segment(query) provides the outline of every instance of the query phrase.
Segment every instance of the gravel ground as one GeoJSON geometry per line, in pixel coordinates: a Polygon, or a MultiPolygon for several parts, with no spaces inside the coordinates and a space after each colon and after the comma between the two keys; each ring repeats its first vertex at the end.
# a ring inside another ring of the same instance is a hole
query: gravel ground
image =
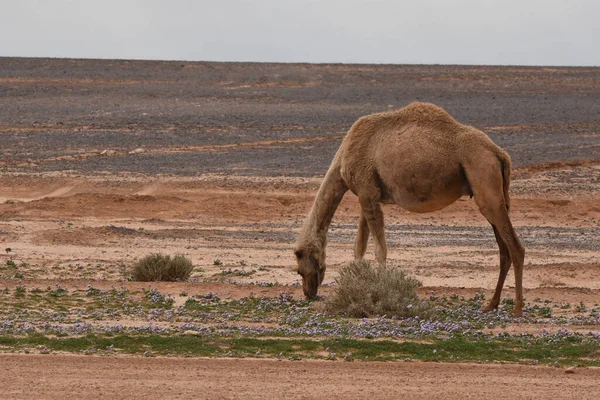
{"type": "Polygon", "coordinates": [[[356,119],[362,115],[401,107],[415,100],[432,102],[445,108],[460,121],[483,129],[511,154],[516,169],[548,163],[600,160],[600,68],[588,68],[350,65],[268,64],[0,58],[0,171],[36,172],[77,171],[91,173],[102,171],[151,175],[195,176],[210,173],[274,176],[320,176],[326,170],[342,136],[356,119]],[[113,157],[99,157],[103,150],[115,150],[113,157]],[[126,154],[137,148],[143,148],[146,153],[126,154]]]}

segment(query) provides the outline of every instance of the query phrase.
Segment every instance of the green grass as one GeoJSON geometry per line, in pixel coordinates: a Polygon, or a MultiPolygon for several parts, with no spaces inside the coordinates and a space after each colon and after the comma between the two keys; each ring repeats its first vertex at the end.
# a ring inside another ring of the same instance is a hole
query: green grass
{"type": "Polygon", "coordinates": [[[527,306],[528,318],[514,319],[506,312],[512,308],[511,301],[503,301],[498,312],[483,314],[479,310],[484,301],[483,295],[479,294],[472,298],[457,296],[430,297],[435,313],[431,320],[376,318],[366,320],[325,313],[323,302],[294,299],[284,292],[277,297],[220,298],[213,293],[187,295],[183,299],[150,289],[130,291],[123,287],[106,290],[89,287],[85,290],[67,289],[57,286],[38,288],[19,285],[11,289],[0,287],[0,352],[65,352],[81,354],[127,354],[152,356],[237,357],[260,357],[295,360],[304,359],[330,359],[352,361],[377,361],[410,360],[456,362],[499,362],[554,365],[600,365],[600,340],[597,333],[598,305],[581,303],[571,308],[572,321],[561,314],[565,303],[535,299],[527,306]],[[501,326],[531,324],[537,327],[535,335],[501,333],[501,326]],[[125,315],[135,329],[101,329],[106,326],[117,326],[125,315]],[[564,326],[547,332],[541,328],[559,325],[564,326]],[[589,326],[589,332],[582,331],[581,326],[589,326]],[[571,329],[576,325],[578,333],[571,329]]]}
{"type": "Polygon", "coordinates": [[[266,339],[245,337],[237,338],[213,338],[197,336],[167,336],[161,335],[100,337],[93,335],[74,338],[63,338],[49,337],[36,334],[24,337],[12,337],[0,336],[0,347],[18,351],[25,349],[43,348],[51,352],[89,353],[93,351],[99,353],[116,353],[142,355],[211,357],[217,356],[283,358],[292,359],[340,359],[362,361],[386,361],[401,360],[457,362],[499,362],[550,365],[600,366],[600,350],[597,345],[579,340],[572,340],[559,343],[531,342],[513,338],[509,339],[471,341],[460,337],[428,342],[400,342],[385,340],[323,339],[325,340],[270,338],[266,339]]]}
{"type": "Polygon", "coordinates": [[[148,336],[130,336],[100,337],[93,335],[75,338],[56,338],[38,335],[34,335],[23,338],[0,337],[0,346],[9,346],[16,349],[44,347],[54,351],[61,352],[80,353],[95,349],[100,353],[109,351],[126,354],[142,354],[148,351],[161,355],[191,355],[203,357],[218,355],[220,348],[212,344],[208,340],[204,340],[197,337],[179,336],[162,336],[158,335],[148,336]]]}

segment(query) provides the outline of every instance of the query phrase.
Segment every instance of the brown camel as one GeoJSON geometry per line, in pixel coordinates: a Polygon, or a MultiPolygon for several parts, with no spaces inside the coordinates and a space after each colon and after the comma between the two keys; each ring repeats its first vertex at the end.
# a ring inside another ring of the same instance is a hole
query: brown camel
{"type": "Polygon", "coordinates": [[[509,217],[509,190],[511,162],[509,155],[484,133],[472,127],[459,123],[440,107],[427,103],[414,102],[399,110],[365,116],[356,121],[343,140],[320,187],[313,205],[300,233],[295,249],[298,265],[297,272],[302,276],[304,293],[309,298],[314,298],[325,275],[325,255],[328,228],[335,212],[346,191],[350,190],[358,196],[361,212],[354,252],[355,259],[362,259],[365,254],[369,232],[373,237],[376,259],[381,264],[385,264],[387,255],[381,203],[394,203],[409,211],[421,213],[439,210],[453,203],[462,196],[473,196],[481,213],[492,225],[500,253],[500,274],[493,297],[483,311],[487,312],[498,307],[506,275],[512,262],[515,271],[516,293],[514,314],[521,317],[523,308],[522,281],[524,249],[515,232],[509,217]]]}

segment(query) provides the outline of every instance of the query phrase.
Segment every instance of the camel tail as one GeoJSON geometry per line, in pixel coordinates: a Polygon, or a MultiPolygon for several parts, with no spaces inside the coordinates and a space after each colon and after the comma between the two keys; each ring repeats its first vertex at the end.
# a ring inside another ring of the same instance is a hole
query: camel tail
{"type": "Polygon", "coordinates": [[[509,155],[504,151],[502,150],[496,153],[501,166],[502,171],[503,183],[503,190],[504,198],[507,210],[508,212],[510,209],[510,197],[509,192],[511,169],[511,160],[509,155]]]}

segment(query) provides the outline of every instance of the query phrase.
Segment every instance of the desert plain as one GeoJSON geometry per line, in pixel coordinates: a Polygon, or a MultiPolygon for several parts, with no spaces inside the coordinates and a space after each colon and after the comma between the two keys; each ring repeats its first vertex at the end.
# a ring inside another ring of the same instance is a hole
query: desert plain
{"type": "MultiPolygon", "coordinates": [[[[30,344],[22,338],[36,334],[49,340],[78,336],[68,329],[85,322],[85,336],[114,325],[164,337],[202,335],[206,326],[222,336],[224,323],[150,307],[135,313],[86,310],[74,297],[112,291],[145,297],[154,292],[171,299],[170,308],[187,306],[190,299],[284,298],[301,303],[303,297],[292,251],[296,235],[343,135],[359,116],[400,108],[415,100],[436,103],[461,122],[483,130],[512,156],[513,166],[511,186],[511,219],[526,249],[524,279],[526,305],[536,318],[506,318],[481,329],[485,334],[528,335],[535,338],[558,334],[598,339],[600,322],[595,311],[600,301],[600,68],[232,63],[0,58],[0,292],[0,374],[0,398],[141,398],[152,394],[161,398],[441,398],[597,398],[600,394],[600,348],[583,362],[562,366],[522,359],[511,361],[459,359],[371,361],[334,354],[327,349],[296,354],[254,355],[229,350],[200,357],[155,349],[128,352],[91,346],[72,350],[30,344]],[[189,282],[148,283],[132,282],[127,272],[135,261],[152,252],[186,255],[196,267],[189,282]],[[53,296],[53,303],[37,301],[46,295],[53,296]]],[[[467,196],[439,213],[413,214],[394,206],[384,206],[389,260],[422,282],[421,297],[467,299],[491,297],[498,275],[498,251],[492,230],[467,196]]],[[[329,236],[327,275],[321,293],[325,298],[334,290],[337,270],[350,261],[360,207],[355,196],[348,192],[334,217],[329,236]]],[[[383,334],[382,338],[366,335],[360,340],[424,341],[399,334],[383,334]]],[[[248,327],[278,325],[282,322],[239,318],[232,321],[248,327]]],[[[503,293],[507,308],[514,297],[514,280],[511,269],[503,293]]],[[[232,334],[267,340],[274,335],[236,331],[232,334]]],[[[300,335],[306,340],[327,338],[323,332],[300,335]]],[[[370,242],[366,258],[374,259],[370,242]]]]}

